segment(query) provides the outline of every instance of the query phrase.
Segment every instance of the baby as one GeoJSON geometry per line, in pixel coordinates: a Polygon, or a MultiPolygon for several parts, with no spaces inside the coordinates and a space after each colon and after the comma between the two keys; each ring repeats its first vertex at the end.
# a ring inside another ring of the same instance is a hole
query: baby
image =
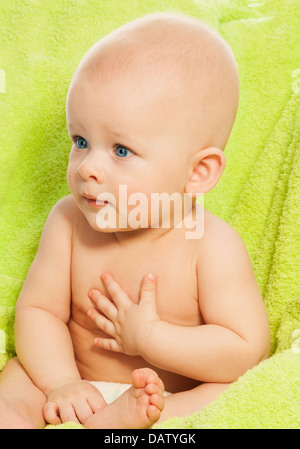
{"type": "Polygon", "coordinates": [[[269,329],[267,316],[246,249],[239,235],[225,222],[203,209],[200,217],[196,197],[209,191],[216,185],[225,167],[224,149],[236,116],[239,92],[238,72],[232,51],[217,33],[195,19],[173,14],[152,14],[121,27],[95,44],[84,57],[74,74],[67,97],[67,124],[72,143],[67,178],[71,193],[56,204],[48,217],[35,259],[30,269],[16,306],[15,339],[18,358],[9,361],[2,372],[0,382],[0,426],[6,427],[42,428],[47,423],[78,422],[89,428],[144,428],[173,416],[183,416],[198,411],[249,369],[269,355],[269,329]],[[179,208],[169,202],[169,223],[160,209],[153,214],[151,201],[154,193],[179,196],[182,202],[179,208]],[[204,229],[200,237],[187,234],[200,220],[204,229]]]}

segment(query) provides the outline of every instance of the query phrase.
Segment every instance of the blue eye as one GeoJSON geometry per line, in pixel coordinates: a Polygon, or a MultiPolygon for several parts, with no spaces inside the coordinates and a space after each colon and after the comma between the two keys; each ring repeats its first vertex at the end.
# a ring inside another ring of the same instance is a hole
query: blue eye
{"type": "Polygon", "coordinates": [[[133,152],[128,149],[125,147],[121,145],[117,145],[115,152],[118,157],[123,158],[127,157],[128,156],[133,155],[133,152]]]}
{"type": "Polygon", "coordinates": [[[80,137],[77,137],[76,140],[76,144],[77,148],[82,149],[88,148],[87,147],[87,142],[84,138],[80,137]]]}

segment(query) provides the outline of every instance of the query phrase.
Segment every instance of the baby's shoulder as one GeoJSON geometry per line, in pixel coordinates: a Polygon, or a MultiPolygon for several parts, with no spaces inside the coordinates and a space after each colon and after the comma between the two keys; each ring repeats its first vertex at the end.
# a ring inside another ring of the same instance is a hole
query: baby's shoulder
{"type": "Polygon", "coordinates": [[[73,195],[67,195],[59,200],[52,208],[49,214],[47,221],[52,222],[57,224],[61,223],[62,226],[68,226],[71,230],[75,223],[79,220],[80,216],[80,212],[72,196],[73,195]]]}
{"type": "Polygon", "coordinates": [[[245,252],[245,247],[244,243],[238,232],[229,224],[209,211],[206,210],[205,212],[203,237],[199,243],[201,246],[201,253],[205,255],[212,254],[219,257],[219,256],[230,253],[231,257],[236,253],[245,252]]]}
{"type": "Polygon", "coordinates": [[[78,212],[78,206],[77,206],[73,197],[70,193],[69,195],[62,197],[53,207],[54,210],[58,210],[66,213],[71,215],[75,213],[76,215],[78,212]]]}

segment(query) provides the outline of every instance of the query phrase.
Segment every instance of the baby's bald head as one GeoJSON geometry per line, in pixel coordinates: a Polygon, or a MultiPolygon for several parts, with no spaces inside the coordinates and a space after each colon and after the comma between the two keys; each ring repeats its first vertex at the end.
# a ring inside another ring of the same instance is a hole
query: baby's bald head
{"type": "Polygon", "coordinates": [[[95,44],[87,53],[79,65],[73,77],[73,81],[83,76],[100,83],[116,77],[130,79],[133,86],[140,86],[141,90],[158,91],[169,91],[171,96],[180,98],[180,102],[173,106],[178,109],[178,121],[186,121],[187,133],[194,133],[195,141],[191,152],[210,146],[215,146],[224,149],[232,128],[237,111],[239,92],[238,70],[232,51],[226,42],[211,28],[195,19],[183,15],[159,13],[149,15],[122,26],[95,44]]]}

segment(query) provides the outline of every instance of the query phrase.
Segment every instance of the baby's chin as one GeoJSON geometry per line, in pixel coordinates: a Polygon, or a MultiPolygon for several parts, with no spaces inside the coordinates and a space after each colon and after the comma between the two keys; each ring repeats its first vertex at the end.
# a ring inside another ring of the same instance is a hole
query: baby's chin
{"type": "Polygon", "coordinates": [[[111,225],[108,223],[104,226],[97,224],[97,220],[96,222],[94,221],[88,220],[89,224],[94,231],[110,234],[123,232],[122,233],[128,232],[132,232],[147,229],[147,227],[141,227],[133,228],[129,226],[129,223],[125,228],[124,226],[120,227],[116,226],[115,224],[111,224],[111,225]]]}

